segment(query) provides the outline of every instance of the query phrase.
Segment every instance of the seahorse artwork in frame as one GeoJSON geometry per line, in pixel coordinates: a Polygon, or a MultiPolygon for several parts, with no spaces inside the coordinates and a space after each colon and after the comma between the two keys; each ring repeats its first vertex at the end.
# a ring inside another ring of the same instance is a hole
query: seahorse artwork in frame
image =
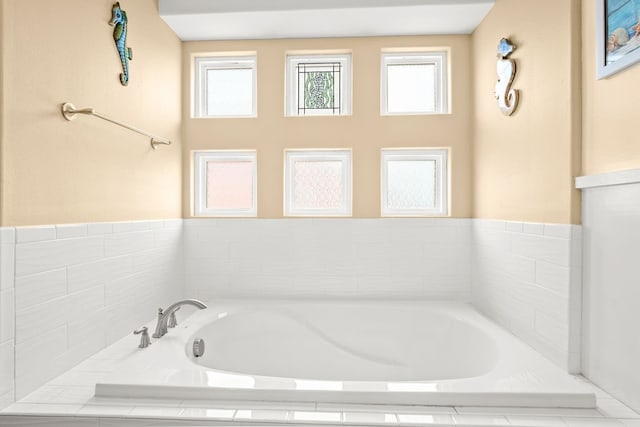
{"type": "Polygon", "coordinates": [[[113,37],[122,67],[122,72],[120,75],[120,82],[123,86],[127,86],[129,82],[129,61],[132,60],[132,49],[127,46],[128,19],[125,11],[121,9],[120,2],[115,2],[112,7],[112,17],[108,25],[114,26],[113,37]]]}
{"type": "Polygon", "coordinates": [[[516,73],[516,64],[514,60],[509,57],[517,47],[506,38],[502,38],[498,44],[497,53],[498,58],[497,63],[497,68],[498,80],[495,87],[495,97],[498,102],[498,107],[503,114],[509,116],[514,112],[517,107],[519,99],[519,91],[511,87],[516,73]]]}

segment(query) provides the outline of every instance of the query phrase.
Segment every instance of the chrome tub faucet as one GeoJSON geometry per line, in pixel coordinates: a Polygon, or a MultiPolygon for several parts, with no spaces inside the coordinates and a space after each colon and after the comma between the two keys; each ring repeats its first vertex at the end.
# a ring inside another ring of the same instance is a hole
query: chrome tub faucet
{"type": "Polygon", "coordinates": [[[186,305],[190,305],[199,309],[203,309],[207,308],[207,305],[200,301],[195,299],[184,299],[171,305],[165,310],[159,307],[158,318],[155,331],[152,336],[155,338],[160,338],[166,334],[168,327],[174,327],[177,323],[175,316],[175,312],[180,309],[181,306],[186,305]]]}

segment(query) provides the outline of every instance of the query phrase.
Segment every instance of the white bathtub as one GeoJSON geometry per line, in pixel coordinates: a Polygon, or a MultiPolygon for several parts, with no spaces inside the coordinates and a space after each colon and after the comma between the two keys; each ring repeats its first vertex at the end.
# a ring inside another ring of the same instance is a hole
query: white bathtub
{"type": "Polygon", "coordinates": [[[96,385],[96,396],[228,400],[322,402],[464,406],[480,406],[595,407],[595,396],[575,380],[528,347],[463,303],[425,302],[373,302],[232,301],[211,303],[208,309],[197,312],[147,349],[142,349],[126,360],[113,376],[96,385]],[[193,356],[192,343],[195,338],[205,339],[205,354],[198,359],[193,356]]]}

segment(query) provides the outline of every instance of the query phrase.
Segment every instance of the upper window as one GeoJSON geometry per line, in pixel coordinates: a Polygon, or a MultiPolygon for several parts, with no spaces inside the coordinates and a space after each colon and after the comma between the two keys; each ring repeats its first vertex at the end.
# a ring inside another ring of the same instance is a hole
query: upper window
{"type": "Polygon", "coordinates": [[[256,56],[239,56],[237,57],[199,57],[195,59],[194,106],[194,117],[256,117],[256,56]]]}
{"type": "Polygon", "coordinates": [[[446,216],[448,204],[447,199],[447,158],[448,151],[443,149],[410,149],[388,150],[384,149],[381,156],[381,212],[383,216],[446,216]]]}
{"type": "Polygon", "coordinates": [[[323,55],[294,55],[287,56],[286,65],[286,115],[293,116],[342,115],[351,115],[351,54],[323,55]]]}
{"type": "Polygon", "coordinates": [[[257,180],[256,151],[227,151],[221,150],[219,151],[198,151],[194,153],[194,182],[195,216],[257,216],[257,180]]]}
{"type": "Polygon", "coordinates": [[[285,216],[351,216],[351,150],[287,150],[285,157],[285,216]]]}
{"type": "Polygon", "coordinates": [[[435,114],[448,112],[447,75],[447,55],[445,51],[438,52],[395,52],[382,54],[381,85],[381,115],[391,115],[435,114]]]}

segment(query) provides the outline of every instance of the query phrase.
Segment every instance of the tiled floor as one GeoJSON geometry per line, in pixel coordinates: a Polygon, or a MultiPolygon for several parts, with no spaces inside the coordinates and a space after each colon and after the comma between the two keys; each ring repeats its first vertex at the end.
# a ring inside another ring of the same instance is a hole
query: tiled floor
{"type": "Polygon", "coordinates": [[[224,423],[238,425],[250,423],[290,424],[391,426],[466,426],[595,427],[640,427],[640,415],[581,377],[576,377],[576,381],[584,382],[597,393],[598,409],[509,408],[487,407],[445,407],[296,403],[286,405],[266,402],[227,402],[198,400],[112,399],[94,397],[94,384],[115,368],[131,345],[135,345],[135,337],[127,337],[62,375],[0,412],[0,425],[60,425],[97,427],[102,426],[208,425],[224,423]]]}

